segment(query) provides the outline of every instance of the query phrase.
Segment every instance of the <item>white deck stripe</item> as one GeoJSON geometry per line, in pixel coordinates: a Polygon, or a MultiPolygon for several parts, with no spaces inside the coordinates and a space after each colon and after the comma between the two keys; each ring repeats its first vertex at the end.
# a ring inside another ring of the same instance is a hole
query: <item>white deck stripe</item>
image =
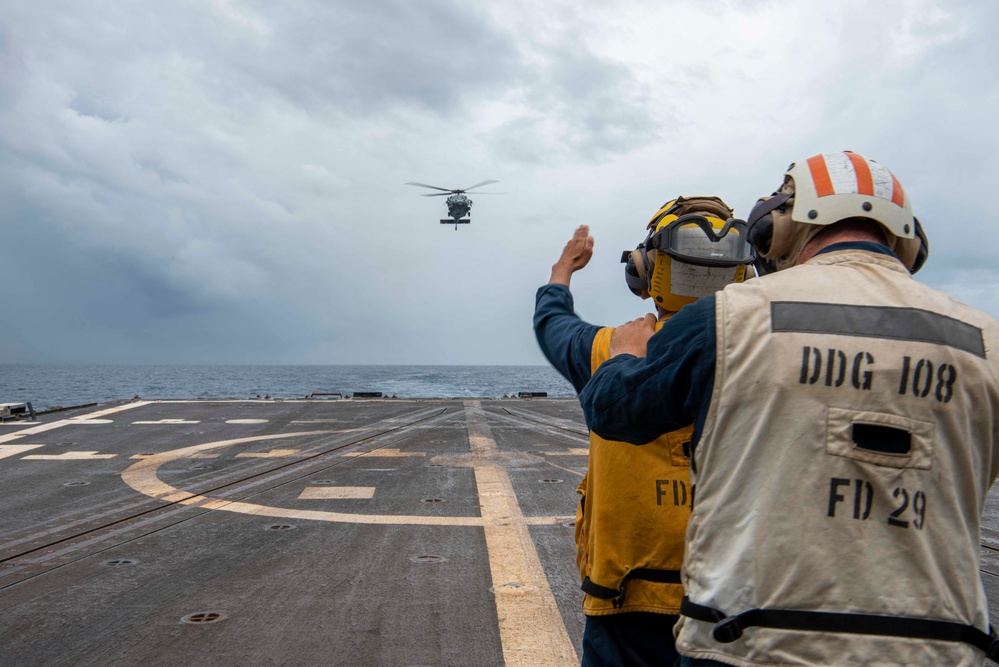
{"type": "Polygon", "coordinates": [[[18,455],[36,448],[42,447],[45,445],[35,444],[23,444],[19,445],[0,445],[0,459],[18,455]]]}
{"type": "Polygon", "coordinates": [[[21,438],[26,435],[37,434],[45,432],[66,426],[77,425],[88,422],[86,420],[102,417],[149,404],[148,400],[135,402],[98,411],[80,416],[40,425],[21,430],[15,433],[0,436],[0,443],[9,442],[21,438]]]}

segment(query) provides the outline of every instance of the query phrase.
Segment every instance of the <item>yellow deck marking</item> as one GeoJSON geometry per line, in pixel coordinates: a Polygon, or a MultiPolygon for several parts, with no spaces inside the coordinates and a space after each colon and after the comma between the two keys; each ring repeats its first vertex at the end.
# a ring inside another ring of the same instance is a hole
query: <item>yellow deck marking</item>
{"type": "MultiPolygon", "coordinates": [[[[140,460],[149,458],[157,455],[152,453],[148,453],[146,454],[141,454],[133,455],[128,458],[131,460],[140,460]]],[[[198,454],[189,458],[196,459],[214,459],[220,456],[217,454],[198,454]]]]}
{"type": "MultiPolygon", "coordinates": [[[[219,456],[208,451],[250,442],[328,434],[334,431],[310,431],[273,435],[264,435],[207,443],[143,457],[123,472],[121,477],[123,481],[134,489],[148,496],[166,501],[259,516],[357,524],[392,525],[479,526],[483,526],[483,518],[478,516],[470,517],[360,514],[273,507],[250,503],[206,498],[183,491],[161,481],[157,476],[157,471],[163,465],[180,459],[208,458],[219,456]]],[[[536,516],[523,519],[529,525],[554,525],[573,520],[575,516],[536,516]]]]}
{"type": "Polygon", "coordinates": [[[93,460],[114,458],[117,454],[98,454],[97,451],[75,451],[73,452],[68,452],[58,455],[29,455],[21,458],[23,460],[93,460]]]}
{"type": "MultiPolygon", "coordinates": [[[[167,484],[157,477],[157,471],[164,464],[182,459],[205,457],[207,451],[250,442],[330,434],[330,431],[311,431],[279,434],[272,434],[205,443],[149,456],[133,464],[122,473],[122,480],[131,487],[146,495],[166,501],[259,516],[360,524],[407,525],[479,526],[483,523],[481,517],[419,516],[358,514],[273,507],[244,502],[215,499],[195,495],[167,484]]],[[[540,517],[546,520],[538,523],[554,523],[550,517],[540,517]]]]}
{"type": "Polygon", "coordinates": [[[563,471],[577,476],[581,478],[585,476],[586,473],[575,470],[570,469],[548,461],[547,463],[553,467],[563,471]]]}
{"type": "Polygon", "coordinates": [[[23,444],[21,445],[0,445],[0,459],[17,455],[30,450],[45,446],[38,444],[23,444]]]}
{"type": "Polygon", "coordinates": [[[349,487],[319,486],[314,486],[310,487],[306,487],[299,496],[299,499],[369,499],[373,498],[375,491],[375,487],[349,487]]]}
{"type": "Polygon", "coordinates": [[[565,451],[549,451],[545,452],[545,455],[550,456],[588,456],[589,450],[586,448],[570,448],[565,451]]]}
{"type": "Polygon", "coordinates": [[[263,452],[255,453],[249,452],[237,454],[235,458],[280,458],[293,456],[299,452],[299,449],[274,449],[267,452],[263,452]]]}
{"type": "Polygon", "coordinates": [[[299,432],[285,434],[256,436],[199,444],[145,457],[122,472],[122,480],[131,487],[154,498],[165,498],[183,492],[161,481],[157,476],[158,468],[164,464],[181,459],[190,458],[205,458],[219,455],[210,451],[238,444],[291,437],[298,437],[310,435],[319,435],[324,432],[299,432]]]}
{"type": "Polygon", "coordinates": [[[196,420],[172,419],[159,419],[161,420],[143,421],[133,421],[132,425],[155,425],[168,424],[172,425],[185,424],[197,424],[201,422],[196,420]]]}
{"type": "Polygon", "coordinates": [[[386,448],[365,452],[348,452],[341,455],[345,457],[426,457],[426,452],[403,452],[399,449],[386,448]]]}
{"type": "Polygon", "coordinates": [[[506,469],[492,458],[498,451],[479,401],[466,401],[465,405],[468,433],[492,576],[505,667],[559,667],[579,664],[579,660],[564,624],[535,548],[506,469]]]}

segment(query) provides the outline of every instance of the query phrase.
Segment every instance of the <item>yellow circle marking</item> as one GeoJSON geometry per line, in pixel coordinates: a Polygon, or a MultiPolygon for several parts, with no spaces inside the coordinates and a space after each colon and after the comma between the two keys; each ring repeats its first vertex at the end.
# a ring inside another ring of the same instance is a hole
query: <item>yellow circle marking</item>
{"type": "MultiPolygon", "coordinates": [[[[139,460],[124,471],[121,476],[122,480],[135,490],[148,496],[170,502],[238,513],[270,517],[361,524],[470,526],[485,526],[487,521],[482,517],[461,517],[361,514],[274,507],[239,501],[232,501],[194,494],[169,485],[158,478],[158,469],[165,464],[187,458],[196,458],[208,451],[256,441],[322,435],[329,431],[308,431],[265,435],[210,442],[152,455],[139,460]]],[[[560,516],[544,517],[524,517],[527,523],[533,525],[544,525],[561,523],[574,517],[560,516]]]]}

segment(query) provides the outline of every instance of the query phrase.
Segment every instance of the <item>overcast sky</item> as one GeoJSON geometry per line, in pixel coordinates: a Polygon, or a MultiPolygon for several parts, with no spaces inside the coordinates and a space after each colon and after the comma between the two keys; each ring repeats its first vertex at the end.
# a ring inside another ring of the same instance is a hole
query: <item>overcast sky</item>
{"type": "Polygon", "coordinates": [[[662,203],[679,195],[717,194],[745,217],[756,198],[776,189],[788,164],[822,151],[854,150],[889,167],[904,185],[931,240],[931,259],[917,278],[999,316],[998,223],[993,207],[999,185],[999,39],[999,3],[904,0],[673,2],[371,0],[185,1],[0,0],[0,362],[163,363],[544,364],[531,329],[534,296],[576,225],[588,223],[597,242],[593,261],[572,283],[579,314],[597,324],[615,325],[651,310],[625,287],[619,254],[644,239],[646,222],[662,203]],[[471,226],[443,226],[444,198],[405,184],[407,180],[458,189],[488,179],[496,195],[475,195],[471,226]]]}

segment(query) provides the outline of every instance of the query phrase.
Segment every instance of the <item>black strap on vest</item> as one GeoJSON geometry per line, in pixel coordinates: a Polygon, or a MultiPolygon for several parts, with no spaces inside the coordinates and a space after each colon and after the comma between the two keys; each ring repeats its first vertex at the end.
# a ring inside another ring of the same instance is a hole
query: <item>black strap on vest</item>
{"type": "Polygon", "coordinates": [[[581,585],[582,591],[593,597],[601,599],[612,599],[614,608],[620,607],[624,600],[627,580],[636,579],[658,583],[681,584],[680,570],[663,570],[647,568],[637,568],[627,572],[623,578],[619,589],[614,589],[597,584],[586,577],[581,585]]]}
{"type": "Polygon", "coordinates": [[[831,632],[957,642],[969,644],[981,650],[993,661],[999,660],[999,640],[992,630],[986,633],[973,626],[952,622],[928,619],[848,613],[819,612],[798,610],[764,609],[754,609],[729,617],[718,610],[694,603],[685,596],[681,603],[680,614],[701,621],[715,624],[712,635],[719,643],[730,643],[739,639],[747,627],[762,627],[789,630],[831,632]]]}

